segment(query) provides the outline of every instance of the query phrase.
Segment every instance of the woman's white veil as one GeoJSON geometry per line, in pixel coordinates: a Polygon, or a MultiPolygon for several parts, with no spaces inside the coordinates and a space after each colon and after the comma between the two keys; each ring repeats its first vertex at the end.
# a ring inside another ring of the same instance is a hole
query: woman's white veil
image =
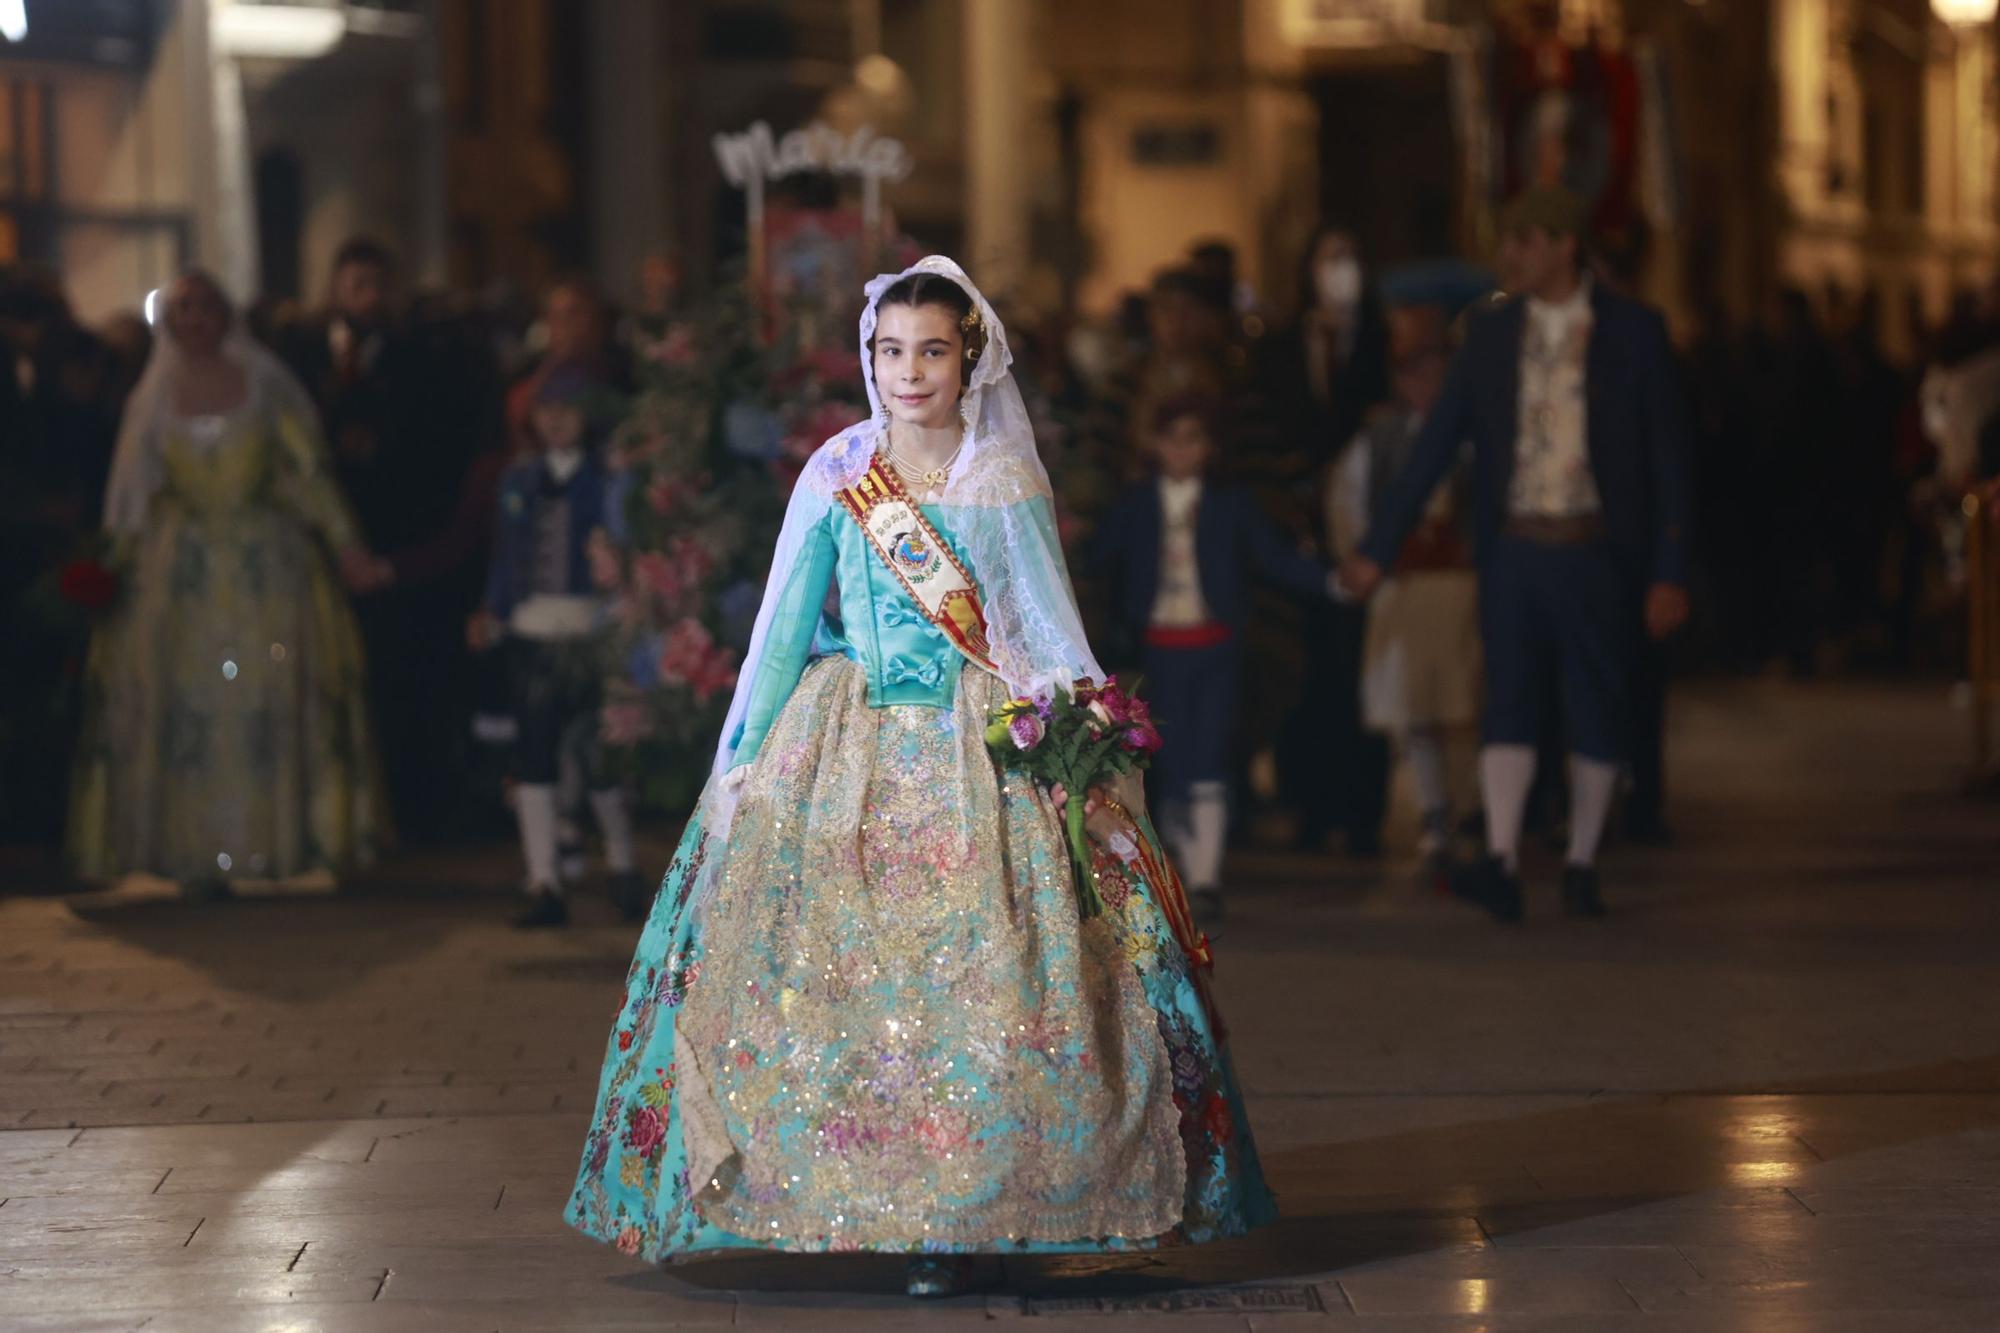
{"type": "MultiPolygon", "coordinates": [[[[106,491],[102,525],[115,536],[135,534],[143,525],[149,505],[164,482],[163,446],[165,421],[170,417],[187,360],[184,352],[163,322],[155,335],[145,370],[125,402],[106,491]]],[[[316,431],[318,416],[309,394],[279,359],[248,334],[234,309],[219,353],[244,372],[248,386],[248,402],[259,409],[294,416],[316,431]]]]}
{"type": "MultiPolygon", "coordinates": [[[[969,432],[941,495],[946,524],[963,546],[982,594],[994,664],[1010,690],[1019,695],[1103,674],[1087,644],[1055,528],[1050,485],[1019,388],[1013,377],[1005,328],[987,300],[955,261],[934,254],[900,273],[880,275],[868,283],[858,340],[872,417],[832,436],[809,459],[787,507],[764,596],[714,761],[717,778],[730,768],[775,609],[808,535],[833,504],[833,497],[864,473],[882,438],[882,401],[873,377],[870,347],[882,295],[903,278],[927,273],[948,279],[967,292],[984,327],[985,346],[964,393],[969,432]]],[[[710,801],[705,813],[711,831],[726,830],[732,800],[710,801]]]]}

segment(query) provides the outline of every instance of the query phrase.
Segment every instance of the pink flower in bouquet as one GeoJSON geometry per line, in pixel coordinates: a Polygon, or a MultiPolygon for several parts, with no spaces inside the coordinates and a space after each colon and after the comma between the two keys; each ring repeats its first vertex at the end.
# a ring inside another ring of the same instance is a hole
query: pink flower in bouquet
{"type": "Polygon", "coordinates": [[[596,587],[606,589],[615,587],[621,582],[622,576],[618,551],[605,529],[599,528],[593,530],[587,541],[586,554],[591,580],[596,587]]]}
{"type": "Polygon", "coordinates": [[[1117,679],[1114,675],[1108,679],[1091,704],[1092,710],[1109,724],[1120,725],[1133,721],[1145,706],[1119,686],[1117,679]]]}
{"type": "Polygon", "coordinates": [[[1016,748],[1023,751],[1032,749],[1040,743],[1046,733],[1045,723],[1034,711],[1025,711],[1016,714],[1008,724],[1008,734],[1016,748]]]}
{"type": "Polygon", "coordinates": [[[1146,754],[1156,753],[1161,747],[1162,739],[1156,728],[1150,720],[1142,719],[1133,722],[1126,727],[1124,734],[1124,742],[1127,749],[1146,754]]]}

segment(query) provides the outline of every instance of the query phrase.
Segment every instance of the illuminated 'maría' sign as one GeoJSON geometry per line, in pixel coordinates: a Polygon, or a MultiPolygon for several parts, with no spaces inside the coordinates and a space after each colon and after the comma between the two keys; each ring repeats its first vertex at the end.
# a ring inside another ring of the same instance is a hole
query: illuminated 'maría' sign
{"type": "Polygon", "coordinates": [[[776,138],[767,122],[758,121],[742,132],[717,134],[712,141],[720,168],[731,184],[739,188],[754,188],[757,182],[772,180],[803,172],[821,172],[862,177],[868,183],[897,182],[909,176],[914,163],[901,141],[876,135],[865,125],[848,136],[819,121],[776,138]]]}

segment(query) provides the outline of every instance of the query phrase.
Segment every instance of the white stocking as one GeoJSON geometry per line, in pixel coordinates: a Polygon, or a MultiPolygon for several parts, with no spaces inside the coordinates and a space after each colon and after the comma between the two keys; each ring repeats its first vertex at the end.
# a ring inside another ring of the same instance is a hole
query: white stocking
{"type": "Polygon", "coordinates": [[[590,801],[603,839],[607,868],[614,874],[628,873],[635,868],[633,825],[625,792],[619,787],[590,792],[590,801]]]}
{"type": "Polygon", "coordinates": [[[1530,745],[1487,745],[1481,752],[1481,773],[1489,851],[1512,873],[1518,869],[1520,835],[1527,801],[1536,770],[1536,749],[1530,745]]]}
{"type": "Polygon", "coordinates": [[[1215,890],[1220,887],[1227,835],[1228,793],[1226,784],[1219,782],[1195,783],[1191,789],[1188,817],[1188,839],[1182,862],[1190,890],[1215,890]]]}
{"type": "Polygon", "coordinates": [[[1451,800],[1446,739],[1443,729],[1432,724],[1411,728],[1405,739],[1404,748],[1427,827],[1450,819],[1451,800]]]}
{"type": "Polygon", "coordinates": [[[1594,865],[1615,794],[1619,770],[1616,765],[1572,755],[1570,763],[1571,780],[1570,841],[1567,859],[1568,865],[1586,867],[1594,865]]]}
{"type": "Polygon", "coordinates": [[[556,789],[552,784],[522,784],[515,788],[515,805],[527,874],[526,887],[532,892],[543,890],[561,893],[562,883],[557,864],[556,789]]]}

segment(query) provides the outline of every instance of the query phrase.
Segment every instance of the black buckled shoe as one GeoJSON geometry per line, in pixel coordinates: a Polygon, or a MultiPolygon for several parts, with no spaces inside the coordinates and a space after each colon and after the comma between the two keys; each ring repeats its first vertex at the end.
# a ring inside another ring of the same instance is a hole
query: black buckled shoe
{"type": "Polygon", "coordinates": [[[973,1270],[971,1256],[924,1256],[912,1258],[907,1268],[906,1291],[910,1297],[924,1299],[944,1298],[962,1293],[969,1285],[973,1270]]]}
{"type": "Polygon", "coordinates": [[[1459,868],[1452,874],[1450,885],[1453,894],[1484,909],[1497,920],[1506,923],[1517,923],[1523,918],[1524,896],[1519,877],[1508,872],[1500,858],[1489,855],[1459,868]]]}
{"type": "Polygon", "coordinates": [[[1570,865],[1565,868],[1561,892],[1563,908],[1566,916],[1582,918],[1603,918],[1607,913],[1601,897],[1598,873],[1594,867],[1570,865]]]}
{"type": "Polygon", "coordinates": [[[513,925],[519,929],[534,929],[566,926],[569,916],[566,903],[562,896],[546,888],[535,890],[528,904],[513,920],[513,925]]]}

